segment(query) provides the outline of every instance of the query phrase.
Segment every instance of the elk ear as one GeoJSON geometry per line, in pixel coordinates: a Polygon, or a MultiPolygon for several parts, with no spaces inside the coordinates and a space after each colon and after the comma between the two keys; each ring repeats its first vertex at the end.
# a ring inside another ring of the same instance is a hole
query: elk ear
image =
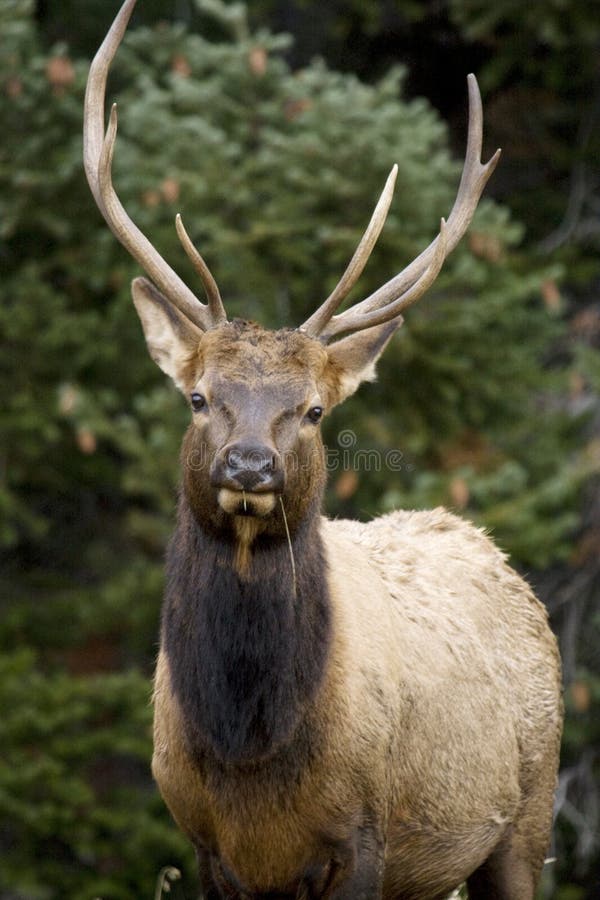
{"type": "Polygon", "coordinates": [[[132,281],[132,294],[134,303],[141,321],[150,356],[165,373],[170,376],[181,391],[186,392],[185,373],[191,360],[196,354],[203,332],[176,309],[154,285],[145,278],[141,277],[132,281]]]}
{"type": "Polygon", "coordinates": [[[328,378],[333,390],[333,396],[330,401],[331,405],[338,404],[355,392],[359,385],[364,381],[373,381],[376,377],[375,367],[377,362],[393,335],[403,322],[402,315],[387,322],[352,334],[327,347],[329,361],[327,369],[328,378]]]}

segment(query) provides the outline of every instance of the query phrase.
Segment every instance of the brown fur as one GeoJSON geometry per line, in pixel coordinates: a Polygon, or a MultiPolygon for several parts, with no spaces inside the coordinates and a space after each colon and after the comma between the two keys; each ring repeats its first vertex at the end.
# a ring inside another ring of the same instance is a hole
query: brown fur
{"type": "MultiPolygon", "coordinates": [[[[484,533],[443,510],[392,513],[367,524],[319,518],[325,472],[320,430],[305,417],[315,402],[329,409],[373,373],[374,363],[395,329],[387,326],[347,338],[328,348],[298,332],[267,332],[252,324],[235,322],[198,337],[163,319],[161,364],[186,392],[202,392],[207,408],[195,415],[182,447],[183,487],[178,528],[170,549],[162,644],[156,672],[154,776],[175,819],[198,848],[204,890],[208,898],[330,898],[334,900],[437,900],[466,879],[472,899],[532,900],[549,838],[561,726],[560,665],[545,610],[484,533]],[[281,497],[288,518],[290,544],[279,503],[267,503],[268,513],[246,517],[224,511],[209,476],[223,447],[248,436],[282,457],[286,480],[281,497]],[[229,721],[226,706],[247,693],[249,702],[229,721]]],[[[137,301],[151,351],[157,339],[156,297],[138,282],[137,301]]]]}

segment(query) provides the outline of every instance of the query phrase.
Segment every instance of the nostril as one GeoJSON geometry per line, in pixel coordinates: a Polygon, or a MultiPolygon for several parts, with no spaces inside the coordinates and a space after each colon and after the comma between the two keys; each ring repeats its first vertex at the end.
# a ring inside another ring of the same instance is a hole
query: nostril
{"type": "Polygon", "coordinates": [[[232,449],[227,452],[226,457],[226,463],[229,468],[233,470],[237,470],[244,467],[243,457],[242,453],[238,450],[232,449]]]}
{"type": "Polygon", "coordinates": [[[225,461],[228,468],[231,472],[239,472],[241,471],[265,474],[271,474],[276,470],[277,464],[276,456],[266,448],[251,445],[249,446],[237,446],[229,448],[225,455],[225,461]]]}
{"type": "Polygon", "coordinates": [[[273,471],[274,467],[274,456],[266,455],[261,450],[249,453],[247,461],[247,466],[250,470],[263,473],[268,473],[273,471]]]}

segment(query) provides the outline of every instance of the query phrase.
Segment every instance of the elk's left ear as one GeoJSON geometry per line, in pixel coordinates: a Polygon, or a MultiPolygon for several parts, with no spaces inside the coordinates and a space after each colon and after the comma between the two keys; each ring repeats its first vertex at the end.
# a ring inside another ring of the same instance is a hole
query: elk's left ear
{"type": "Polygon", "coordinates": [[[373,381],[376,377],[375,367],[377,362],[393,335],[403,322],[402,315],[387,322],[352,334],[334,343],[327,348],[328,356],[327,377],[334,397],[330,398],[330,405],[336,405],[355,392],[359,385],[364,381],[373,381]]]}

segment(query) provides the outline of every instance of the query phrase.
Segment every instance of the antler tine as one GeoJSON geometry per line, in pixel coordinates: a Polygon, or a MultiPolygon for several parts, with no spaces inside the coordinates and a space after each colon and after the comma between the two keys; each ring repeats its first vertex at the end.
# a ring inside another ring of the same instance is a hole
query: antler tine
{"type": "Polygon", "coordinates": [[[177,214],[175,222],[178,236],[185,251],[202,281],[205,290],[212,321],[216,323],[226,321],[226,313],[218,286],[205,261],[192,242],[183,224],[181,215],[177,214]]]}
{"type": "Polygon", "coordinates": [[[441,269],[447,255],[447,223],[442,217],[438,238],[435,243],[434,252],[429,265],[421,274],[413,285],[399,297],[380,308],[375,307],[369,311],[362,308],[358,305],[349,309],[344,315],[343,323],[340,316],[333,320],[331,326],[323,332],[322,339],[326,342],[340,333],[356,331],[382,324],[396,317],[414,303],[426,292],[436,279],[441,269]]]}
{"type": "Polygon", "coordinates": [[[337,310],[358,280],[367,263],[376,242],[385,223],[393,195],[398,169],[397,163],[390,172],[383,190],[366,230],[344,274],[331,294],[311,317],[301,326],[301,330],[312,336],[318,336],[337,310]]]}
{"type": "Polygon", "coordinates": [[[500,154],[499,149],[485,165],[481,163],[483,124],[482,104],[476,77],[471,73],[468,77],[469,109],[469,121],[467,146],[463,170],[456,198],[445,227],[444,256],[440,259],[441,232],[416,259],[397,275],[367,298],[350,309],[332,318],[327,326],[320,333],[320,339],[326,342],[341,333],[360,329],[381,323],[398,315],[402,309],[416,302],[432,284],[431,272],[437,267],[436,276],[444,260],[456,246],[469,226],[486,183],[496,167],[500,154]],[[366,314],[377,313],[372,316],[366,314]]]}
{"type": "Polygon", "coordinates": [[[97,205],[106,219],[106,215],[98,183],[98,165],[104,142],[105,129],[104,120],[104,107],[106,83],[109,67],[123,36],[135,5],[136,0],[131,0],[123,4],[92,63],[88,75],[84,105],[83,151],[84,164],[87,180],[97,205]]]}
{"type": "Polygon", "coordinates": [[[112,107],[108,127],[104,135],[104,108],[107,77],[110,65],[121,42],[135,4],[137,0],[125,0],[91,65],[87,84],[84,111],[84,162],[87,179],[96,202],[107,223],[117,238],[142,267],[170,302],[203,331],[217,323],[212,320],[212,310],[200,301],[165,261],[129,217],[119,200],[112,184],[111,168],[117,129],[116,104],[112,107]]]}

